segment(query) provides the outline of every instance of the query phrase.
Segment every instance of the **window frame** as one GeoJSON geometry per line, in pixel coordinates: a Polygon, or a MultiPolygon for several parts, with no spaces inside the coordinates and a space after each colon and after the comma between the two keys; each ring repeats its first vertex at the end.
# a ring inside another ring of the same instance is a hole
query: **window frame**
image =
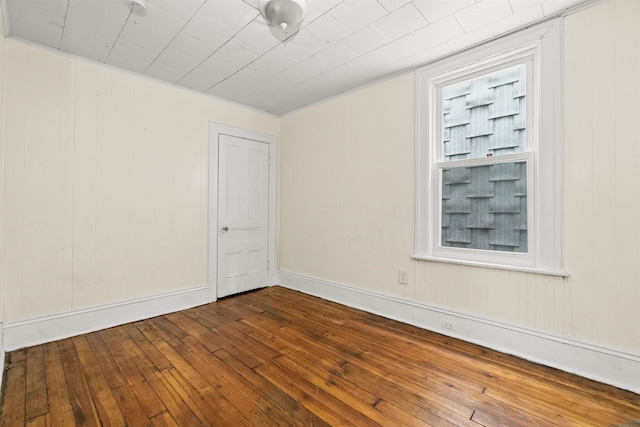
{"type": "Polygon", "coordinates": [[[415,76],[416,116],[416,175],[415,250],[413,258],[421,260],[444,262],[563,276],[568,274],[562,270],[561,249],[562,80],[561,19],[556,19],[526,29],[438,61],[416,70],[415,76]],[[455,167],[512,161],[527,161],[528,250],[527,254],[464,248],[454,248],[441,245],[441,208],[442,198],[441,171],[445,163],[455,167]],[[442,87],[512,66],[519,63],[527,63],[527,119],[525,152],[496,156],[488,160],[476,159],[445,161],[442,156],[442,109],[440,93],[442,87]]]}

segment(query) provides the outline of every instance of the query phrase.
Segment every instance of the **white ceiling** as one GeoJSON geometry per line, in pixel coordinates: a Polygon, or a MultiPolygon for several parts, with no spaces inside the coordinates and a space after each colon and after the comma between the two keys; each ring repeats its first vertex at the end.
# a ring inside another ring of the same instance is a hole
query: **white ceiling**
{"type": "Polygon", "coordinates": [[[257,8],[259,0],[146,0],[146,16],[141,17],[132,13],[126,0],[0,0],[3,4],[6,31],[10,36],[66,52],[279,115],[402,71],[410,69],[513,30],[558,14],[587,0],[307,0],[308,12],[299,33],[282,43],[273,36],[257,8]]]}

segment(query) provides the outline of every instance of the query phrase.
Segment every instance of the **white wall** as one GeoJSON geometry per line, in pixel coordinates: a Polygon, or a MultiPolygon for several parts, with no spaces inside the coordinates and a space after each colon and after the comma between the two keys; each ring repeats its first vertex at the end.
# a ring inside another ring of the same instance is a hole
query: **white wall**
{"type": "Polygon", "coordinates": [[[413,75],[410,74],[287,116],[282,119],[281,191],[280,268],[357,286],[414,297],[415,275],[411,277],[412,288],[392,286],[396,282],[398,269],[409,270],[414,268],[410,257],[413,244],[413,75]]]}
{"type": "Polygon", "coordinates": [[[2,62],[6,76],[5,116],[4,217],[2,285],[4,293],[2,300],[3,320],[13,322],[193,288],[207,284],[208,124],[213,121],[275,135],[279,134],[279,118],[110,68],[12,40],[6,40],[7,58],[2,62]]]}
{"type": "MultiPolygon", "coordinates": [[[[4,134],[5,120],[5,106],[6,98],[5,93],[6,45],[6,41],[4,35],[4,22],[2,9],[0,6],[0,206],[4,206],[4,156],[5,138],[4,134]]],[[[4,343],[4,330],[3,326],[4,314],[4,307],[0,302],[0,362],[4,363],[5,350],[4,343]]],[[[0,301],[4,301],[4,282],[2,273],[4,262],[4,245],[0,244],[0,301]]],[[[3,229],[3,216],[0,211],[0,234],[3,229]]],[[[0,388],[2,387],[3,367],[0,371],[0,388]]]]}
{"type": "Polygon", "coordinates": [[[411,73],[285,116],[282,120],[281,155],[280,268],[284,271],[377,292],[555,336],[640,355],[640,225],[637,218],[640,207],[640,79],[640,3],[635,0],[611,0],[566,17],[564,38],[564,85],[565,131],[564,144],[563,249],[564,267],[571,277],[564,278],[411,260],[414,244],[414,81],[411,73]],[[410,284],[405,286],[397,284],[398,270],[409,270],[410,284]]]}
{"type": "Polygon", "coordinates": [[[617,0],[592,8],[567,20],[565,51],[565,157],[565,243],[566,265],[571,274],[565,308],[569,312],[565,332],[640,353],[640,244],[640,224],[637,219],[640,208],[640,49],[640,2],[633,0],[617,0]]]}

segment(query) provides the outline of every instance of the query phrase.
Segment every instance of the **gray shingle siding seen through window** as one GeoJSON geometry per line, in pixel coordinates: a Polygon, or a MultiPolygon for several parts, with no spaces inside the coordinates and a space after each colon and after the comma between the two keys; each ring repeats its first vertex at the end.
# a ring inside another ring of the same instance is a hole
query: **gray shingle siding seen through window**
{"type": "Polygon", "coordinates": [[[443,170],[442,218],[442,246],[527,253],[527,202],[526,187],[527,171],[525,162],[517,163],[501,163],[493,165],[453,168],[443,170]]]}
{"type": "MultiPolygon", "coordinates": [[[[455,167],[443,170],[442,183],[442,237],[441,242],[443,246],[527,253],[528,249],[527,224],[527,162],[512,162],[470,167],[455,167]]],[[[493,74],[443,88],[443,160],[448,161],[499,155],[525,151],[525,140],[526,114],[525,110],[526,66],[518,66],[498,71],[493,74]]]]}
{"type": "Polygon", "coordinates": [[[526,67],[523,65],[502,70],[487,76],[446,87],[442,89],[443,109],[443,128],[444,160],[456,160],[504,154],[524,151],[525,142],[526,114],[525,108],[526,67]]]}

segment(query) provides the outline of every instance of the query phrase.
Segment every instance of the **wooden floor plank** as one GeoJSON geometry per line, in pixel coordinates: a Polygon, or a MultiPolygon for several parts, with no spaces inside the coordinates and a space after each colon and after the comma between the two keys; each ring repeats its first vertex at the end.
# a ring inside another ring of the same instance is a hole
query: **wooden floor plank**
{"type": "MultiPolygon", "coordinates": [[[[348,416],[357,416],[351,409],[348,414],[341,413],[340,408],[336,408],[337,402],[332,401],[326,394],[304,380],[300,378],[295,378],[289,370],[284,370],[274,365],[263,365],[256,368],[257,372],[275,386],[294,398],[328,424],[332,426],[357,425],[379,425],[372,421],[361,424],[354,424],[348,416]],[[327,408],[327,404],[331,406],[327,408]]],[[[359,416],[360,422],[363,417],[359,416]]]]}
{"type": "Polygon", "coordinates": [[[44,355],[42,346],[36,346],[27,349],[26,389],[26,402],[25,415],[28,422],[37,418],[43,417],[48,411],[48,400],[46,386],[45,376],[44,355]]]}
{"type": "Polygon", "coordinates": [[[112,355],[100,332],[85,334],[86,339],[90,346],[95,358],[99,361],[101,371],[112,389],[116,389],[125,386],[129,384],[127,378],[118,365],[112,355]]]}
{"type": "Polygon", "coordinates": [[[481,427],[504,426],[588,426],[637,425],[640,418],[640,396],[494,351],[283,288],[273,287],[220,300],[214,303],[89,334],[7,353],[0,411],[0,427],[29,426],[119,425],[140,426],[306,426],[325,427],[339,425],[376,426],[417,425],[481,427]]]}
{"type": "Polygon", "coordinates": [[[151,419],[151,425],[154,427],[178,427],[180,426],[171,415],[169,412],[162,412],[151,419]]]}
{"type": "Polygon", "coordinates": [[[280,407],[294,422],[294,425],[325,427],[329,426],[329,424],[290,395],[253,370],[224,350],[219,350],[215,355],[235,372],[237,373],[256,389],[264,394],[256,404],[261,407],[264,412],[270,411],[275,405],[280,407]]]}
{"type": "Polygon", "coordinates": [[[548,419],[550,423],[562,425],[562,424],[588,426],[601,425],[605,423],[620,423],[626,420],[624,408],[618,408],[612,411],[611,408],[604,408],[597,402],[593,402],[589,411],[581,410],[577,412],[574,408],[574,403],[569,400],[563,399],[563,395],[558,393],[550,393],[541,393],[536,395],[532,395],[530,389],[530,385],[525,384],[514,393],[514,388],[503,390],[496,390],[489,388],[486,390],[485,395],[499,401],[511,406],[523,408],[524,412],[533,407],[537,415],[543,415],[548,419]],[[555,410],[559,404],[565,409],[561,414],[555,410]]]}
{"type": "Polygon", "coordinates": [[[124,328],[113,328],[100,332],[100,334],[114,361],[127,380],[127,384],[121,385],[113,390],[117,402],[122,412],[126,414],[130,424],[141,425],[150,425],[149,417],[156,415],[164,410],[164,405],[159,400],[146,381],[145,377],[138,368],[137,363],[144,363],[150,365],[151,363],[141,352],[137,352],[137,347],[133,341],[129,339],[124,328]]]}
{"type": "Polygon", "coordinates": [[[49,418],[52,425],[72,425],[75,423],[67,385],[60,356],[58,342],[54,342],[43,345],[44,353],[45,374],[49,404],[49,418]]]}
{"type": "MultiPolygon", "coordinates": [[[[329,347],[322,348],[322,342],[316,343],[312,340],[305,340],[305,337],[291,332],[290,328],[281,328],[282,334],[272,337],[271,343],[285,356],[289,355],[289,359],[295,359],[294,365],[289,362],[288,368],[293,369],[295,365],[300,365],[296,373],[301,377],[315,380],[314,384],[319,384],[319,378],[323,378],[327,385],[340,384],[340,391],[345,391],[346,395],[338,392],[338,397],[356,406],[361,402],[368,402],[373,407],[379,403],[381,397],[370,392],[372,383],[366,383],[362,388],[345,379],[339,371],[341,366],[346,363],[343,357],[345,352],[339,350],[333,354],[333,358],[329,359],[326,357],[329,347]],[[308,354],[318,354],[323,353],[325,357],[312,360],[308,359],[308,354]],[[326,370],[317,374],[319,365],[326,370]]],[[[423,422],[405,412],[400,417],[403,423],[411,420],[410,424],[417,425],[423,422]]],[[[431,421],[444,425],[448,422],[436,416],[431,421]]],[[[387,421],[384,425],[389,425],[387,417],[382,413],[380,418],[387,421]]],[[[401,410],[397,407],[394,415],[400,414],[401,410]]],[[[330,387],[326,390],[336,390],[336,388],[330,387]]],[[[396,424],[401,421],[397,420],[391,424],[396,424]]],[[[362,360],[359,355],[355,360],[362,360]]],[[[288,361],[287,357],[279,360],[288,361]]],[[[471,416],[471,411],[467,410],[468,415],[471,416]]],[[[373,414],[367,410],[367,414],[373,414]]],[[[394,406],[387,404],[388,407],[394,406]]]]}
{"type": "MultiPolygon", "coordinates": [[[[325,341],[323,345],[340,349],[345,356],[355,348],[359,350],[352,354],[352,360],[359,360],[365,357],[371,356],[378,359],[380,364],[396,366],[401,371],[406,371],[400,375],[420,375],[425,379],[434,380],[445,387],[441,388],[447,394],[467,393],[473,391],[480,392],[485,388],[482,384],[470,382],[469,379],[459,380],[459,377],[443,370],[434,369],[429,363],[429,355],[440,364],[447,363],[454,367],[459,363],[448,354],[428,352],[408,346],[402,346],[401,339],[392,344],[398,346],[398,350],[381,342],[376,335],[370,332],[366,334],[358,334],[344,327],[352,321],[339,323],[316,321],[316,326],[310,334],[308,328],[303,329],[295,326],[302,333],[308,335],[309,344],[325,341]],[[320,327],[327,331],[319,331],[320,327]]],[[[304,315],[307,321],[314,315],[304,315]]],[[[297,306],[292,309],[297,310],[297,306]]]]}
{"type": "MultiPolygon", "coordinates": [[[[299,333],[294,329],[286,327],[280,329],[283,333],[275,340],[281,340],[289,335],[297,339],[297,344],[291,342],[287,342],[278,346],[279,350],[284,354],[291,354],[291,357],[299,361],[303,361],[307,352],[313,353],[323,352],[322,347],[326,348],[323,353],[327,353],[327,348],[332,348],[331,343],[324,341],[325,336],[315,334],[307,336],[303,333],[299,333]],[[293,349],[295,353],[288,353],[293,349]]],[[[452,419],[465,419],[465,417],[470,417],[473,411],[449,400],[448,405],[446,396],[434,395],[439,402],[440,408],[444,410],[440,412],[432,422],[439,422],[444,424],[447,418],[452,419]],[[444,420],[439,418],[441,415],[445,415],[444,420]],[[447,406],[449,406],[448,411],[452,413],[447,413],[447,406]]],[[[348,351],[340,349],[333,362],[328,364],[328,369],[332,370],[334,374],[347,360],[357,363],[364,362],[366,357],[362,352],[354,353],[351,358],[347,357],[343,358],[348,351]]],[[[395,375],[385,369],[388,365],[377,364],[378,368],[378,375],[386,381],[395,375]]],[[[404,390],[420,393],[423,397],[433,393],[431,390],[423,388],[413,387],[418,390],[412,390],[410,384],[406,382],[404,390]]],[[[448,395],[450,391],[448,386],[442,386],[448,395]]],[[[343,348],[347,344],[342,342],[338,348],[343,348]]],[[[402,375],[410,375],[409,372],[404,371],[402,375]]],[[[334,378],[341,379],[345,379],[335,375],[334,378]]],[[[327,359],[315,362],[322,363],[327,359]]],[[[398,381],[402,381],[402,377],[398,377],[398,381]]],[[[372,384],[368,382],[367,385],[372,384]]]]}
{"type": "Polygon", "coordinates": [[[400,421],[406,422],[409,425],[420,425],[421,421],[409,413],[405,413],[401,420],[391,417],[386,413],[380,410],[377,406],[382,398],[378,398],[371,402],[360,400],[356,394],[349,393],[352,390],[359,390],[354,387],[345,388],[339,387],[334,379],[335,375],[328,373],[326,375],[318,374],[293,360],[283,356],[275,360],[276,364],[293,372],[298,376],[305,379],[319,390],[347,405],[367,418],[383,426],[396,425],[400,421]]]}
{"type": "Polygon", "coordinates": [[[100,332],[101,337],[119,371],[122,373],[126,382],[120,386],[129,386],[141,383],[145,381],[144,377],[140,372],[136,364],[137,353],[128,353],[126,346],[131,343],[126,337],[128,336],[123,328],[111,328],[100,332]]]}
{"type": "Polygon", "coordinates": [[[95,357],[85,336],[79,336],[72,339],[77,354],[84,373],[86,373],[87,383],[95,406],[103,426],[117,426],[127,424],[109,385],[101,370],[99,362],[95,357]]]}
{"type": "Polygon", "coordinates": [[[93,426],[100,426],[99,418],[83,373],[80,361],[74,347],[71,339],[66,339],[58,342],[63,369],[66,381],[74,417],[76,425],[93,426]]]}
{"type": "Polygon", "coordinates": [[[145,372],[148,376],[147,379],[157,394],[162,400],[171,416],[180,426],[195,426],[204,425],[185,401],[181,397],[177,391],[172,387],[166,379],[164,373],[173,368],[170,368],[161,372],[157,371],[145,370],[145,372]]]}
{"type": "Polygon", "coordinates": [[[255,404],[264,401],[266,396],[252,387],[239,375],[230,370],[228,366],[217,357],[211,357],[210,353],[193,337],[183,340],[192,353],[185,355],[190,364],[208,377],[210,382],[214,382],[225,399],[229,402],[252,423],[261,425],[265,423],[280,425],[292,425],[293,422],[287,413],[280,407],[273,404],[268,411],[263,411],[267,406],[255,404]]]}
{"type": "Polygon", "coordinates": [[[172,368],[162,372],[161,375],[164,379],[190,408],[204,426],[209,426],[224,425],[224,418],[216,411],[212,407],[208,402],[215,403],[218,397],[210,394],[210,389],[196,389],[187,378],[181,375],[177,368],[172,368]]]}
{"type": "Polygon", "coordinates": [[[29,427],[47,427],[51,426],[50,415],[47,413],[32,419],[27,422],[26,426],[29,427]]]}
{"type": "Polygon", "coordinates": [[[191,399],[192,403],[196,404],[195,408],[202,413],[213,413],[222,419],[233,420],[233,424],[237,426],[250,425],[244,414],[239,413],[227,400],[216,385],[206,376],[188,362],[191,351],[177,336],[173,335],[174,327],[167,324],[171,322],[159,322],[157,318],[148,321],[153,327],[143,332],[168,359],[174,367],[170,370],[175,384],[179,385],[184,392],[198,396],[210,404],[202,406],[197,399],[191,399]]]}
{"type": "Polygon", "coordinates": [[[0,424],[7,426],[21,426],[26,424],[26,364],[19,364],[12,367],[10,359],[9,368],[5,372],[3,381],[5,382],[4,387],[2,411],[0,415],[0,424]]]}
{"type": "MultiPolygon", "coordinates": [[[[162,371],[173,367],[166,357],[141,333],[136,324],[123,325],[123,329],[141,351],[149,360],[157,370],[162,371]]],[[[141,364],[137,368],[142,372],[143,370],[141,364]]],[[[144,366],[148,366],[145,362],[144,366]]],[[[144,327],[141,324],[140,327],[144,327]]]]}

